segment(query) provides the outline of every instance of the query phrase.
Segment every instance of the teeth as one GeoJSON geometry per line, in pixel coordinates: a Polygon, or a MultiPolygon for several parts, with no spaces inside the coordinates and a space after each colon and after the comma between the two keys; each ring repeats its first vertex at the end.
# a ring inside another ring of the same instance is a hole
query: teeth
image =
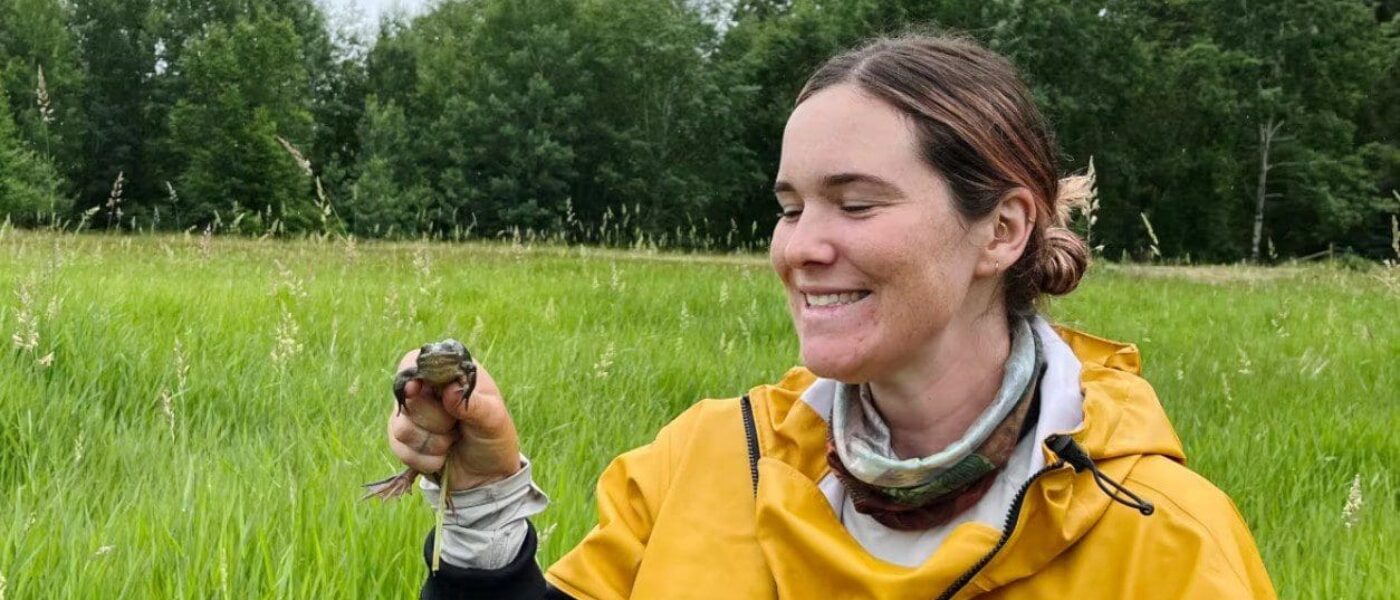
{"type": "Polygon", "coordinates": [[[845,293],[817,295],[804,294],[807,304],[814,307],[840,305],[849,304],[857,301],[868,295],[868,292],[849,292],[845,293]]]}

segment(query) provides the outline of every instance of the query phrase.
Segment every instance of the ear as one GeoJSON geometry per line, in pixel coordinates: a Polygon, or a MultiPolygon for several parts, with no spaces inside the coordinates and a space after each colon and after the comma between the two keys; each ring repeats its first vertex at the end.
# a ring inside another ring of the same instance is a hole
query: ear
{"type": "Polygon", "coordinates": [[[1004,195],[998,205],[986,219],[988,230],[986,237],[988,241],[983,249],[982,258],[977,268],[978,275],[998,277],[1012,266],[1023,254],[1038,216],[1036,212],[1036,205],[1030,191],[1024,188],[1015,188],[1004,195]]]}

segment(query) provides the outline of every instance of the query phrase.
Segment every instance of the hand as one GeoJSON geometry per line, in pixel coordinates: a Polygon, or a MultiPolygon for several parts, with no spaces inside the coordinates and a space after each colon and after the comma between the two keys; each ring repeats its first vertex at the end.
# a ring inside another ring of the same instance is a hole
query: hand
{"type": "MultiPolygon", "coordinates": [[[[521,466],[518,435],[496,382],[478,361],[476,387],[467,402],[461,402],[462,387],[454,382],[445,387],[441,399],[419,380],[410,381],[405,388],[406,395],[405,410],[398,412],[396,402],[388,423],[389,440],[392,451],[407,466],[423,474],[440,472],[447,456],[451,454],[449,481],[450,490],[464,490],[499,481],[517,472],[521,466]]],[[[415,349],[406,354],[399,364],[399,371],[414,366],[419,350],[415,349]]]]}

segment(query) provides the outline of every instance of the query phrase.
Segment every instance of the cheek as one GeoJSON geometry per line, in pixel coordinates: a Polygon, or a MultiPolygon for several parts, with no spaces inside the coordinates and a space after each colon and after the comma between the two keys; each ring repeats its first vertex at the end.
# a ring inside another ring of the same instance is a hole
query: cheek
{"type": "Polygon", "coordinates": [[[785,280],[785,273],[787,269],[787,265],[783,255],[787,237],[785,229],[780,222],[775,228],[771,238],[769,252],[770,263],[773,270],[780,278],[785,280]]]}
{"type": "Polygon", "coordinates": [[[929,320],[937,321],[957,303],[969,280],[966,250],[959,245],[964,243],[961,230],[951,231],[932,223],[923,223],[902,232],[902,235],[888,237],[889,243],[882,245],[884,262],[891,267],[886,275],[897,297],[890,309],[892,315],[898,316],[901,324],[912,325],[905,333],[912,329],[934,324],[929,320]]]}

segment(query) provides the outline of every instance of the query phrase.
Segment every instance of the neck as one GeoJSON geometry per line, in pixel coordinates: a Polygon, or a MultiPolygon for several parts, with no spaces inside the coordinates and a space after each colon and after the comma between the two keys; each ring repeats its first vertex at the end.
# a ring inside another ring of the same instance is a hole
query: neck
{"type": "Polygon", "coordinates": [[[963,436],[977,418],[990,406],[1001,386],[1005,364],[1010,352],[1010,332],[1004,310],[991,310],[971,318],[953,320],[946,329],[921,352],[912,357],[907,366],[889,376],[869,382],[875,406],[890,429],[894,453],[901,458],[923,457],[936,453],[963,436]]]}

